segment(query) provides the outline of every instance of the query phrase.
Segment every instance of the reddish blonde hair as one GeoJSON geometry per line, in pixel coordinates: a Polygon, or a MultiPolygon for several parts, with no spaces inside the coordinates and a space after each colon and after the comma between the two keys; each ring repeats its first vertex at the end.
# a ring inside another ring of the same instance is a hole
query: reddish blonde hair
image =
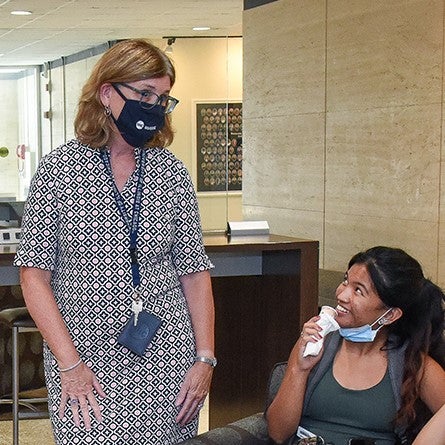
{"type": "MultiPolygon", "coordinates": [[[[104,107],[100,99],[100,87],[106,83],[132,82],[144,79],[157,78],[168,76],[172,87],[175,81],[175,70],[172,62],[166,54],[160,49],[144,39],[132,39],[119,42],[105,52],[95,66],[89,78],[82,89],[78,105],[78,111],[74,123],[75,136],[83,143],[95,148],[101,148],[108,143],[114,128],[112,121],[105,113],[104,107]]],[[[146,146],[169,146],[173,140],[173,133],[170,115],[166,115],[165,125],[146,146]]]]}

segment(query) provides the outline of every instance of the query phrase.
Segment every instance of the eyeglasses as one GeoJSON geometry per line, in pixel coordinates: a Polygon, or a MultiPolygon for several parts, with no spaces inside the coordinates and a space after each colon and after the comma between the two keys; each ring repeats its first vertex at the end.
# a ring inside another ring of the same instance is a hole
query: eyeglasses
{"type": "Polygon", "coordinates": [[[159,95],[152,91],[148,90],[141,90],[134,87],[126,83],[117,83],[114,85],[119,85],[127,88],[141,95],[140,96],[139,103],[142,108],[148,110],[152,108],[157,105],[161,105],[164,109],[165,114],[171,113],[179,102],[179,100],[173,97],[166,95],[159,95]]]}

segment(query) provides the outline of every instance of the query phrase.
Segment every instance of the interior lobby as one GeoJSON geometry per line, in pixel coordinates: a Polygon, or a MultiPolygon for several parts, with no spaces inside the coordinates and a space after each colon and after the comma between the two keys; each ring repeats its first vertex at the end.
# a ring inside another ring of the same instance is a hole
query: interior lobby
{"type": "MultiPolygon", "coordinates": [[[[172,93],[180,102],[173,114],[175,138],[169,149],[186,165],[196,188],[206,247],[216,267],[211,279],[215,290],[217,359],[229,365],[215,370],[214,393],[203,412],[201,432],[237,419],[261,411],[269,372],[274,363],[286,360],[304,322],[324,304],[334,304],[334,282],[324,290],[319,274],[330,270],[335,283],[354,253],[378,245],[401,248],[419,260],[427,277],[445,289],[445,141],[444,132],[445,40],[444,35],[445,4],[443,0],[243,0],[242,35],[202,37],[173,36],[171,57],[178,75],[172,93]],[[251,235],[255,239],[225,235],[230,221],[267,221],[271,235],[251,235]],[[220,139],[223,152],[208,149],[220,139]],[[232,355],[243,357],[241,362],[229,363],[232,355]],[[212,127],[216,116],[223,127],[212,127]]],[[[13,73],[0,73],[0,99],[10,109],[2,111],[0,122],[0,204],[26,200],[29,183],[40,159],[58,146],[74,137],[73,124],[80,90],[98,59],[115,41],[111,39],[101,45],[13,73]],[[24,89],[35,93],[23,95],[24,89]]],[[[22,304],[19,286],[10,279],[14,249],[12,243],[1,243],[0,248],[0,310],[22,304]]],[[[10,387],[11,371],[4,366],[11,353],[11,337],[2,326],[0,330],[0,389],[10,387]]],[[[28,355],[41,354],[37,332],[23,340],[28,355]]],[[[42,380],[43,370],[32,356],[32,375],[22,377],[30,382],[42,380]]],[[[12,422],[0,422],[0,444],[8,443],[12,422]]],[[[41,440],[35,434],[21,438],[21,445],[47,444],[41,440]]],[[[143,36],[164,50],[168,42],[165,36],[143,36]]],[[[23,420],[23,425],[44,425],[39,434],[48,435],[46,420],[23,420]]]]}

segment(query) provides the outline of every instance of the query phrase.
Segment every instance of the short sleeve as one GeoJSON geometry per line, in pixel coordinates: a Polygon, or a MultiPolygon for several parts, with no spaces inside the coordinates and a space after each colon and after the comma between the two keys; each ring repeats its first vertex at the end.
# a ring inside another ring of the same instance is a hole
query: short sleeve
{"type": "Polygon", "coordinates": [[[55,266],[55,262],[57,249],[58,215],[56,173],[53,167],[54,157],[49,157],[42,159],[35,175],[32,180],[29,194],[25,205],[22,223],[21,242],[13,263],[16,266],[34,267],[47,270],[53,270],[55,266]]]}
{"type": "Polygon", "coordinates": [[[213,267],[206,253],[203,243],[201,222],[196,194],[190,177],[184,166],[179,173],[179,180],[177,186],[177,203],[174,241],[172,250],[174,262],[179,276],[211,269],[213,267]]]}

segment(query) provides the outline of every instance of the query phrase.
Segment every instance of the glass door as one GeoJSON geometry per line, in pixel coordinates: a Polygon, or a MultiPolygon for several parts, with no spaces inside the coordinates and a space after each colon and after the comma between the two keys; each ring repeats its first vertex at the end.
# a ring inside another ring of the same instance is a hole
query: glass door
{"type": "Polygon", "coordinates": [[[0,67],[0,101],[2,105],[0,111],[0,201],[6,202],[15,201],[24,201],[28,193],[30,181],[35,171],[40,153],[39,120],[38,103],[39,79],[37,67],[0,67]]]}

